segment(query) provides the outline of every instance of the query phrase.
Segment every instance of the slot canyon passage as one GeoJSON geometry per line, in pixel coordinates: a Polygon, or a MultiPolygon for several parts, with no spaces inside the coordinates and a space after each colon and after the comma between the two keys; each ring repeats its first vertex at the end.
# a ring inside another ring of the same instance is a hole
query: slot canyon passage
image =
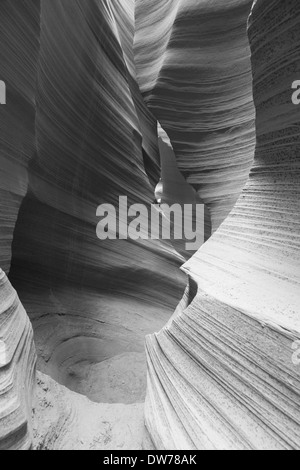
{"type": "Polygon", "coordinates": [[[2,0],[0,7],[0,78],[7,86],[6,104],[0,106],[0,267],[0,449],[25,450],[125,450],[300,449],[300,365],[293,361],[294,347],[300,339],[300,108],[292,103],[291,83],[300,77],[300,0],[2,0]],[[119,196],[127,196],[129,205],[137,203],[150,207],[160,179],[166,200],[173,203],[204,202],[206,243],[193,255],[167,240],[98,240],[96,209],[101,204],[118,205],[119,196]]]}

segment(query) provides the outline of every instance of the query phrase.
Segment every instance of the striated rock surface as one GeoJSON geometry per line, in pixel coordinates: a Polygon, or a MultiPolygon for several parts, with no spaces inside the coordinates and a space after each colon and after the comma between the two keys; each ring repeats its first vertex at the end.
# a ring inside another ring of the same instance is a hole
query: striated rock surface
{"type": "Polygon", "coordinates": [[[197,285],[197,295],[188,299],[188,291],[172,319],[160,333],[147,338],[149,374],[146,408],[146,424],[153,443],[157,449],[300,449],[300,370],[293,357],[300,335],[299,307],[300,303],[300,226],[300,195],[299,191],[300,165],[299,109],[291,103],[291,85],[300,73],[299,58],[300,5],[298,1],[257,0],[252,11],[249,28],[254,84],[254,98],[257,114],[257,142],[255,160],[248,182],[232,213],[221,227],[207,243],[183,268],[197,285]]]}
{"type": "Polygon", "coordinates": [[[148,382],[145,414],[147,434],[144,446],[164,449],[300,449],[300,371],[293,358],[300,342],[299,297],[300,200],[299,187],[299,110],[291,102],[291,83],[299,78],[300,7],[297,0],[257,0],[252,8],[248,37],[245,31],[252,0],[85,0],[2,0],[0,22],[0,80],[7,82],[7,104],[0,107],[0,266],[0,354],[0,449],[141,449],[143,434],[143,404],[146,388],[145,334],[148,365],[148,382]],[[96,235],[98,205],[105,204],[119,205],[119,196],[127,196],[129,205],[139,202],[149,207],[158,193],[169,202],[204,202],[210,211],[206,213],[206,241],[213,229],[215,235],[179,270],[187,255],[180,243],[124,239],[100,241],[96,235]],[[34,389],[36,360],[40,370],[53,378],[38,373],[36,393],[34,389]],[[252,75],[257,116],[255,132],[252,75]],[[157,134],[158,120],[166,133],[157,134]]]}
{"type": "Polygon", "coordinates": [[[32,428],[31,415],[33,387],[35,382],[35,369],[36,357],[33,342],[33,335],[31,325],[24,309],[21,304],[16,292],[12,287],[3,271],[0,269],[0,450],[14,450],[29,449],[32,444],[32,428]]]}
{"type": "Polygon", "coordinates": [[[35,153],[35,99],[39,45],[40,17],[40,2],[36,0],[27,0],[23,2],[5,0],[1,2],[0,35],[1,51],[0,75],[6,86],[6,105],[0,105],[0,166],[1,170],[0,185],[1,206],[0,213],[0,265],[5,272],[9,271],[11,260],[11,247],[15,225],[22,200],[28,189],[28,163],[35,153]]]}
{"type": "MultiPolygon", "coordinates": [[[[35,93],[35,131],[30,137],[35,140],[36,150],[28,169],[28,191],[20,209],[16,225],[10,220],[14,233],[10,279],[16,288],[33,324],[40,369],[71,389],[85,394],[95,401],[132,402],[143,401],[146,387],[144,335],[160,330],[170,316],[185,289],[186,277],[177,270],[183,260],[169,243],[159,241],[99,240],[96,235],[96,209],[101,204],[119,205],[119,196],[128,196],[128,205],[142,203],[149,207],[154,198],[154,189],[160,175],[157,123],[144,104],[136,81],[133,55],[134,1],[91,1],[42,0],[40,4],[40,33],[36,39],[39,43],[38,70],[31,70],[31,80],[37,82],[35,93]],[[103,374],[111,377],[108,387],[101,387],[103,374]]],[[[9,27],[22,38],[22,31],[16,23],[9,27]]],[[[13,3],[18,14],[17,2],[13,3]]]]}
{"type": "Polygon", "coordinates": [[[138,80],[147,105],[159,121],[169,136],[174,149],[179,169],[210,209],[213,223],[213,231],[217,229],[232,209],[247,180],[253,160],[255,143],[254,108],[253,104],[250,53],[246,30],[247,20],[253,0],[201,0],[155,0],[149,1],[137,0],[136,21],[135,56],[138,80]]]}
{"type": "MultiPolygon", "coordinates": [[[[135,4],[133,0],[106,1],[30,0],[24,2],[9,0],[1,3],[0,32],[1,49],[0,76],[7,85],[7,104],[0,107],[0,160],[1,166],[0,189],[1,194],[0,221],[0,264],[17,290],[30,318],[34,330],[39,368],[60,382],[96,401],[123,403],[143,403],[146,388],[145,335],[161,328],[169,318],[185,288],[186,276],[177,270],[183,260],[169,243],[158,241],[100,241],[96,235],[96,209],[101,203],[118,205],[118,196],[128,196],[128,206],[136,202],[150,206],[154,198],[154,189],[160,177],[160,161],[156,120],[145,106],[136,80],[133,48],[135,4]]],[[[33,369],[35,361],[31,331],[25,311],[3,277],[1,292],[0,354],[2,362],[0,372],[0,446],[4,448],[30,448],[32,441],[30,416],[33,369]]]]}

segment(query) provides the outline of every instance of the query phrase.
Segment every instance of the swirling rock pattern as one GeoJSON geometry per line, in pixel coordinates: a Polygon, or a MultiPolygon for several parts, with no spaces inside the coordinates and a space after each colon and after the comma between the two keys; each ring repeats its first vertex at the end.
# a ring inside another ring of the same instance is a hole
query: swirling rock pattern
{"type": "MultiPolygon", "coordinates": [[[[0,33],[1,55],[0,75],[6,86],[6,105],[0,107],[0,165],[1,169],[0,186],[1,203],[0,214],[0,265],[8,274],[11,262],[11,248],[15,226],[22,200],[28,189],[28,164],[35,154],[35,91],[39,46],[39,2],[29,0],[25,2],[5,1],[1,2],[0,33]]],[[[31,418],[32,398],[35,381],[35,369],[36,359],[32,329],[29,320],[16,292],[12,287],[3,271],[0,268],[0,450],[10,449],[15,450],[32,448],[32,425],[31,418]]]]}
{"type": "Polygon", "coordinates": [[[0,53],[1,58],[0,73],[1,79],[6,83],[7,104],[0,107],[0,165],[1,169],[0,188],[1,203],[0,218],[1,229],[0,234],[0,266],[8,273],[11,261],[11,247],[15,225],[22,200],[28,189],[28,176],[27,169],[28,163],[35,153],[35,96],[39,47],[40,13],[39,0],[29,0],[23,2],[4,0],[1,4],[0,35],[1,48],[0,53]]]}
{"type": "Polygon", "coordinates": [[[254,110],[252,92],[252,82],[249,46],[246,33],[246,25],[252,0],[205,0],[200,2],[196,0],[137,0],[135,52],[138,80],[146,102],[149,108],[157,118],[169,136],[174,149],[179,169],[210,209],[215,231],[232,209],[247,180],[254,156],[255,140],[254,110]]]}
{"type": "Polygon", "coordinates": [[[154,185],[159,179],[159,156],[156,121],[146,108],[136,82],[133,56],[134,2],[130,0],[116,2],[91,0],[87,2],[62,0],[45,0],[41,2],[35,126],[36,154],[30,162],[28,192],[22,203],[14,233],[12,263],[10,278],[17,290],[33,324],[40,369],[62,383],[96,401],[143,401],[146,387],[146,371],[144,349],[144,335],[161,328],[171,315],[185,288],[186,278],[177,272],[182,260],[170,244],[158,241],[98,240],[96,234],[96,209],[101,203],[119,204],[119,196],[128,196],[128,204],[141,203],[150,206],[154,198],[154,185]],[[112,388],[101,385],[108,369],[112,388]]]}
{"type": "Polygon", "coordinates": [[[298,1],[257,0],[252,11],[249,28],[254,84],[254,98],[257,115],[257,142],[255,160],[248,182],[232,213],[221,227],[207,243],[184,267],[199,288],[197,294],[189,304],[185,297],[171,322],[158,334],[147,338],[149,384],[146,405],[146,422],[149,434],[157,449],[300,449],[300,368],[292,362],[293,342],[300,339],[299,307],[300,303],[300,274],[299,270],[300,236],[299,224],[300,216],[300,158],[299,109],[291,103],[291,84],[300,75],[299,54],[300,32],[300,6],[298,1]]]}
{"type": "Polygon", "coordinates": [[[148,384],[145,415],[148,433],[146,445],[162,449],[300,449],[300,371],[292,362],[293,342],[300,339],[299,302],[299,214],[299,109],[291,104],[291,83],[299,77],[300,8],[298,0],[257,0],[252,8],[249,32],[251,59],[246,27],[252,1],[248,0],[148,0],[25,0],[2,0],[0,22],[1,61],[0,78],[8,83],[7,105],[0,107],[1,264],[24,303],[34,330],[39,368],[57,381],[39,374],[33,424],[31,413],[36,358],[31,325],[18,297],[4,273],[0,270],[0,449],[116,448],[133,448],[142,434],[141,404],[146,390],[144,336],[165,326],[158,334],[147,336],[148,384]],[[96,236],[96,208],[103,203],[118,205],[119,196],[127,196],[129,205],[137,202],[150,206],[161,174],[156,117],[168,133],[180,172],[191,186],[184,197],[195,193],[209,206],[214,230],[231,214],[201,250],[184,265],[182,275],[178,269],[183,260],[169,243],[158,241],[99,241],[96,236]],[[236,203],[252,166],[255,138],[251,61],[256,112],[256,156],[248,182],[236,203]],[[62,387],[59,382],[97,402],[115,402],[106,405],[93,403],[62,387]],[[170,317],[184,290],[187,274],[190,282],[174,314],[170,317]],[[135,422],[124,438],[129,416],[135,422]]]}
{"type": "MultiPolygon", "coordinates": [[[[146,386],[146,367],[144,349],[144,335],[160,328],[170,316],[185,287],[186,277],[176,272],[183,260],[169,244],[158,241],[137,243],[129,241],[101,242],[96,238],[96,208],[102,203],[117,203],[120,195],[128,196],[128,204],[136,202],[150,205],[154,197],[154,188],[160,177],[160,167],[156,120],[145,106],[135,78],[133,50],[134,20],[134,0],[96,1],[41,0],[10,0],[1,2],[0,33],[1,47],[0,76],[7,84],[7,105],[0,107],[1,206],[0,210],[1,232],[1,265],[12,281],[28,311],[34,330],[40,368],[71,388],[88,395],[95,401],[116,402],[143,402],[146,386]]],[[[7,288],[1,285],[1,357],[9,350],[8,362],[1,371],[0,446],[4,448],[29,448],[31,444],[30,401],[35,359],[28,321],[24,310],[11,295],[12,307],[7,311],[7,288]]]]}
{"type": "Polygon", "coordinates": [[[32,445],[32,429],[31,414],[33,389],[35,381],[35,367],[36,359],[32,328],[26,313],[20,302],[16,292],[12,287],[3,271],[0,269],[0,450],[12,450],[29,449],[32,445]]]}

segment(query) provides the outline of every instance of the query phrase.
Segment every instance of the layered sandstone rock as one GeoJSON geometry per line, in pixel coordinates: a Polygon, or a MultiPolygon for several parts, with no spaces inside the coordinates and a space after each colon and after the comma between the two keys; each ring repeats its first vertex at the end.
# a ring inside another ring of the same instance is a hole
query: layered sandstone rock
{"type": "Polygon", "coordinates": [[[25,2],[12,1],[1,2],[0,34],[1,54],[0,76],[6,85],[7,105],[0,105],[0,166],[1,170],[0,187],[1,202],[0,219],[0,265],[5,272],[9,271],[11,260],[11,247],[15,225],[22,200],[28,189],[28,174],[27,170],[28,164],[35,154],[35,133],[34,129],[35,119],[36,85],[39,47],[40,15],[40,2],[36,0],[29,0],[25,2]]]}
{"type": "Polygon", "coordinates": [[[36,153],[30,164],[28,192],[22,203],[14,233],[12,265],[10,277],[19,294],[33,324],[40,368],[59,381],[97,401],[143,401],[146,384],[144,350],[144,335],[161,328],[170,316],[185,288],[185,276],[179,274],[178,269],[183,260],[168,242],[152,241],[113,240],[99,241],[96,235],[96,209],[101,204],[119,205],[119,196],[128,196],[128,205],[142,203],[149,207],[154,198],[154,185],[159,179],[159,156],[157,136],[157,123],[144,104],[136,82],[133,57],[134,1],[109,2],[81,1],[41,1],[40,30],[40,46],[37,77],[35,129],[36,153]],[[112,386],[101,387],[108,369],[112,386]]]}
{"type": "MultiPolygon", "coordinates": [[[[0,166],[1,170],[0,183],[1,206],[0,211],[0,265],[8,274],[11,262],[11,248],[15,226],[22,200],[28,189],[28,163],[35,155],[35,99],[40,27],[39,20],[39,2],[29,0],[25,2],[9,1],[1,2],[0,29],[1,58],[0,75],[6,86],[6,105],[0,107],[0,166]]],[[[35,382],[35,369],[36,359],[32,329],[29,320],[16,292],[12,287],[3,271],[0,268],[0,450],[11,449],[15,450],[32,448],[32,424],[31,417],[32,399],[35,382]]]]}
{"type": "Polygon", "coordinates": [[[37,357],[34,349],[31,325],[17,295],[1,270],[0,275],[0,449],[93,449],[140,448],[143,429],[142,407],[146,386],[144,336],[161,329],[160,333],[147,337],[148,387],[145,413],[148,438],[146,445],[162,449],[300,449],[299,368],[292,363],[293,343],[300,338],[299,317],[299,125],[298,108],[291,104],[291,85],[300,73],[298,62],[300,9],[297,1],[257,0],[252,12],[249,31],[253,69],[257,140],[255,161],[247,184],[235,206],[252,164],[255,138],[250,51],[245,28],[252,3],[248,0],[213,1],[179,0],[71,0],[8,0],[1,5],[0,28],[1,52],[0,78],[8,83],[7,105],[0,107],[0,190],[3,202],[0,208],[0,262],[24,304],[34,329],[37,357]],[[119,196],[128,196],[128,204],[143,203],[149,208],[160,176],[165,185],[168,202],[204,201],[210,209],[206,225],[216,230],[234,206],[230,216],[207,244],[179,271],[183,259],[171,244],[160,240],[97,240],[97,207],[103,203],[118,206],[119,196]],[[170,137],[158,140],[156,117],[170,137]],[[36,357],[39,368],[57,381],[40,374],[35,378],[36,357]],[[88,397],[97,404],[66,389],[61,384],[88,397]],[[38,382],[33,405],[33,383],[38,382]]]}
{"type": "MultiPolygon", "coordinates": [[[[88,2],[59,0],[31,0],[24,2],[13,0],[1,5],[0,29],[1,39],[1,78],[8,84],[7,105],[0,108],[1,135],[0,142],[2,207],[0,211],[1,225],[1,265],[17,289],[34,327],[39,367],[60,382],[96,401],[133,403],[143,401],[146,387],[146,368],[144,348],[144,335],[161,328],[169,318],[185,288],[186,277],[177,271],[183,260],[169,243],[158,241],[99,241],[96,235],[96,209],[102,203],[118,205],[118,196],[128,196],[128,204],[142,203],[149,207],[154,198],[154,188],[160,177],[160,167],[156,120],[147,110],[136,82],[133,52],[134,20],[134,1],[126,0],[117,2],[92,0],[88,2]]],[[[11,404],[6,397],[0,416],[6,419],[1,444],[5,447],[29,447],[31,436],[23,432],[27,425],[27,410],[20,401],[18,416],[7,422],[7,409],[11,404]]],[[[30,383],[32,368],[26,364],[26,349],[31,351],[32,341],[28,333],[24,347],[24,357],[10,364],[9,375],[19,377],[19,367],[23,367],[30,383]]],[[[14,377],[12,392],[29,405],[30,392],[16,385],[14,377]]],[[[10,334],[20,338],[24,331],[15,320],[10,323],[10,334]]],[[[8,337],[8,346],[12,355],[16,345],[8,337]]],[[[3,335],[8,334],[4,325],[3,335]]]]}
{"type": "Polygon", "coordinates": [[[254,84],[254,97],[257,114],[257,142],[255,160],[248,182],[231,215],[211,239],[183,268],[197,284],[198,292],[189,304],[185,297],[170,324],[158,334],[147,338],[149,373],[149,383],[146,407],[146,424],[153,443],[159,449],[300,449],[300,370],[292,359],[296,340],[300,339],[299,306],[300,302],[299,237],[300,206],[299,111],[291,102],[291,84],[300,73],[299,60],[300,5],[298,1],[258,0],[253,8],[249,28],[254,84]]]}
{"type": "Polygon", "coordinates": [[[247,180],[254,156],[255,134],[250,53],[246,30],[247,20],[253,0],[201,0],[155,0],[151,1],[137,0],[136,21],[135,55],[138,80],[147,105],[159,121],[171,140],[175,153],[179,169],[210,209],[215,231],[233,207],[247,180]]]}
{"type": "Polygon", "coordinates": [[[35,367],[36,359],[32,329],[29,320],[16,292],[12,287],[3,271],[0,269],[0,450],[12,450],[29,449],[32,445],[32,429],[31,414],[33,389],[35,382],[35,367]]]}

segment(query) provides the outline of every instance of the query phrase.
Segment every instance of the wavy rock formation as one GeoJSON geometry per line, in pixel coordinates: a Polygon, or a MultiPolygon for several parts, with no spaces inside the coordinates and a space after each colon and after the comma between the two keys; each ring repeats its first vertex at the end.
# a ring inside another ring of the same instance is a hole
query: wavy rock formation
{"type": "Polygon", "coordinates": [[[300,169],[299,152],[300,148],[299,109],[291,103],[291,84],[299,76],[300,6],[298,1],[257,0],[251,14],[249,30],[254,82],[254,98],[257,114],[257,142],[255,160],[248,182],[233,211],[224,224],[198,253],[183,267],[197,285],[197,295],[189,302],[186,294],[170,323],[158,334],[147,338],[149,382],[146,406],[146,424],[154,446],[158,449],[300,449],[300,370],[291,359],[300,336],[299,306],[300,302],[300,249],[300,191],[299,187],[300,169]]]}
{"type": "MultiPolygon", "coordinates": [[[[119,204],[119,196],[128,196],[128,205],[141,202],[149,207],[154,198],[154,185],[159,179],[159,156],[157,136],[157,123],[144,104],[136,82],[133,58],[134,1],[113,2],[50,0],[41,1],[38,71],[31,70],[32,80],[37,79],[35,129],[36,152],[28,168],[28,191],[22,204],[14,230],[10,278],[16,288],[33,324],[40,369],[71,389],[86,394],[95,401],[131,402],[143,401],[146,387],[146,372],[144,348],[144,335],[160,329],[169,318],[185,288],[186,278],[177,269],[183,261],[170,244],[157,241],[108,240],[100,241],[96,235],[97,218],[96,211],[99,204],[119,204]],[[103,377],[108,374],[107,386],[102,387],[103,377]]],[[[18,23],[11,25],[12,35],[23,37],[18,23]]],[[[12,2],[16,10],[19,2],[12,2]]]]}
{"type": "Polygon", "coordinates": [[[15,225],[22,200],[28,189],[28,178],[27,167],[30,160],[35,154],[35,99],[40,26],[39,22],[40,14],[40,5],[38,0],[30,0],[23,2],[13,0],[1,2],[0,34],[1,56],[0,75],[6,86],[7,104],[0,106],[0,166],[1,170],[0,187],[1,202],[0,219],[0,265],[5,272],[9,271],[11,260],[11,246],[15,225]]]}
{"type": "MultiPolygon", "coordinates": [[[[186,276],[177,271],[183,260],[168,242],[119,240],[100,241],[96,235],[96,208],[103,203],[117,205],[119,196],[128,196],[128,205],[141,202],[150,207],[154,197],[154,188],[160,177],[160,166],[156,120],[146,108],[136,81],[133,53],[134,19],[134,0],[96,2],[32,0],[25,2],[13,0],[2,3],[0,20],[1,58],[0,76],[7,84],[7,104],[0,107],[1,209],[1,264],[19,294],[33,325],[39,368],[70,388],[88,396],[95,401],[122,403],[143,402],[146,388],[145,335],[161,328],[169,318],[185,288],[186,276]]],[[[17,316],[26,315],[21,305],[9,325],[11,337],[7,338],[7,324],[1,325],[0,336],[16,359],[3,373],[4,381],[0,389],[4,397],[0,412],[5,422],[0,446],[27,448],[31,445],[30,420],[27,421],[31,394],[26,390],[33,379],[31,363],[27,359],[33,341],[17,316]],[[13,397],[18,394],[17,379],[20,383],[21,366],[27,375],[28,385],[19,391],[20,403],[7,396],[6,381],[11,380],[13,397]],[[24,340],[24,357],[20,357],[13,335],[24,340]]],[[[0,307],[6,312],[5,301],[0,307]]]]}
{"type": "Polygon", "coordinates": [[[298,108],[291,103],[291,83],[299,78],[300,6],[297,0],[257,0],[252,8],[248,36],[245,29],[253,0],[49,0],[2,0],[0,22],[0,77],[7,85],[7,103],[0,106],[0,267],[0,391],[0,449],[136,449],[142,447],[143,406],[146,390],[145,335],[148,366],[148,381],[145,416],[148,435],[144,446],[162,449],[300,449],[300,370],[293,359],[300,337],[299,303],[300,127],[298,108]],[[96,233],[98,205],[109,204],[118,207],[120,195],[128,197],[128,206],[137,203],[150,207],[160,180],[167,202],[204,202],[207,206],[206,240],[213,229],[215,235],[179,270],[187,253],[167,240],[125,240],[122,227],[118,231],[119,240],[99,240],[96,233]],[[170,138],[157,133],[158,120],[170,138]]]}
{"type": "Polygon", "coordinates": [[[253,160],[255,144],[255,133],[250,54],[246,30],[246,23],[253,0],[201,0],[155,0],[151,1],[137,0],[135,52],[138,79],[142,93],[148,106],[169,136],[174,149],[179,169],[210,209],[214,231],[221,224],[233,207],[247,180],[253,160]]]}
{"type": "Polygon", "coordinates": [[[32,444],[31,436],[32,432],[31,416],[33,387],[35,382],[35,367],[36,357],[33,342],[33,335],[31,326],[25,311],[20,302],[16,292],[12,287],[3,271],[0,269],[0,450],[10,450],[29,449],[32,444]]]}

